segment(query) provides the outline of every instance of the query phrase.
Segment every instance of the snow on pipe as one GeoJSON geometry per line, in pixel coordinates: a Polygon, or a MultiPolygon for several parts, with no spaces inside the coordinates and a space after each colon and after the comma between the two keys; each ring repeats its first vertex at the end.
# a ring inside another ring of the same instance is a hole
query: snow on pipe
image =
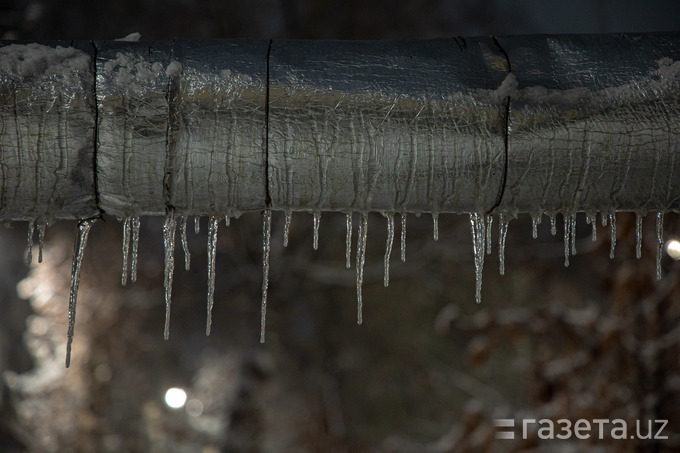
{"type": "MultiPolygon", "coordinates": [[[[286,211],[286,233],[292,211],[313,211],[316,246],[321,210],[347,212],[347,264],[350,260],[351,212],[362,212],[357,243],[357,296],[361,323],[361,294],[368,211],[382,211],[394,231],[394,212],[401,213],[401,258],[405,259],[405,212],[432,212],[436,241],[439,212],[470,213],[477,277],[477,302],[481,296],[481,277],[485,251],[490,252],[491,214],[499,213],[499,253],[502,274],[505,237],[510,218],[521,212],[532,213],[534,233],[542,215],[549,214],[554,235],[555,213],[563,213],[565,226],[565,265],[575,250],[575,213],[583,211],[594,226],[597,212],[610,221],[614,254],[616,211],[635,211],[639,247],[642,214],[657,210],[657,277],[660,273],[664,212],[677,211],[680,203],[680,176],[675,159],[680,147],[680,35],[646,35],[541,36],[382,42],[353,41],[239,40],[156,42],[86,42],[0,43],[0,220],[29,220],[29,249],[36,225],[41,245],[46,222],[56,219],[94,219],[105,213],[125,220],[122,283],[127,281],[129,241],[132,237],[131,281],[135,281],[140,215],[166,215],[166,338],[168,333],[176,223],[180,223],[185,252],[187,216],[210,216],[212,229],[208,250],[214,256],[218,218],[238,216],[241,212],[263,210],[263,257],[262,340],[264,329],[272,209],[286,211]]],[[[73,268],[78,270],[91,221],[81,221],[73,268]]],[[[78,278],[73,278],[71,304],[74,312],[78,278]]],[[[385,279],[388,283],[389,250],[385,253],[385,279]]],[[[212,306],[213,291],[208,292],[208,312],[212,306]]],[[[214,270],[208,285],[214,289],[214,270]]]]}

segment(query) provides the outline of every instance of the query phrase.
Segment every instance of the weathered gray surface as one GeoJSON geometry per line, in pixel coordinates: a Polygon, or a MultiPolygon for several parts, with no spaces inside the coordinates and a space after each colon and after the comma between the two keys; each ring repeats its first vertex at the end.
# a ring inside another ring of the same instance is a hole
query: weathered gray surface
{"type": "Polygon", "coordinates": [[[488,212],[665,211],[680,209],[680,38],[676,35],[599,35],[595,36],[541,36],[411,41],[273,41],[259,40],[189,41],[151,43],[83,42],[67,48],[51,44],[3,44],[0,65],[0,219],[88,218],[104,212],[119,217],[163,214],[170,208],[187,215],[233,214],[265,208],[310,211],[488,212]]]}
{"type": "Polygon", "coordinates": [[[133,215],[163,215],[170,206],[179,212],[195,215],[224,214],[265,208],[265,153],[266,57],[269,41],[247,41],[243,40],[164,43],[97,43],[97,93],[99,112],[99,145],[97,156],[100,206],[104,212],[121,217],[133,215]]]}
{"type": "Polygon", "coordinates": [[[312,41],[274,41],[270,55],[269,187],[273,208],[307,210],[430,212],[457,212],[486,211],[492,208],[500,192],[504,168],[504,142],[506,101],[504,97],[480,99],[476,93],[481,90],[494,91],[508,74],[506,60],[491,38],[385,42],[349,41],[330,42],[312,41]]]}
{"type": "Polygon", "coordinates": [[[518,212],[635,211],[678,210],[680,191],[680,42],[677,36],[651,35],[591,35],[587,36],[535,36],[498,38],[511,60],[514,79],[506,92],[511,98],[508,171],[506,187],[500,209],[518,212]]]}
{"type": "Polygon", "coordinates": [[[62,218],[87,218],[98,214],[95,198],[93,157],[95,124],[93,78],[93,49],[88,41],[71,46],[71,42],[21,43],[0,42],[0,219],[20,220],[62,218]]]}

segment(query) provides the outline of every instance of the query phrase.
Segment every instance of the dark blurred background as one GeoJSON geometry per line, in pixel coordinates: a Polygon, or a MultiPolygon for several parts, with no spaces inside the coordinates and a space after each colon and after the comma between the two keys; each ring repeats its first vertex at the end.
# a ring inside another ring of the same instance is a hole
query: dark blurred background
{"type": "MultiPolygon", "coordinates": [[[[577,218],[577,254],[564,269],[561,218],[554,238],[545,216],[534,241],[531,236],[531,218],[523,215],[510,223],[506,254],[506,276],[499,277],[494,226],[494,253],[486,261],[482,305],[474,304],[474,269],[469,221],[466,216],[441,215],[439,242],[433,242],[431,217],[408,217],[407,263],[399,262],[398,241],[392,256],[390,287],[381,287],[387,222],[378,214],[370,215],[363,326],[355,325],[355,273],[344,268],[344,214],[322,215],[319,251],[312,251],[312,216],[294,214],[289,248],[282,248],[283,213],[274,213],[267,344],[259,345],[259,311],[261,276],[261,222],[259,213],[250,213],[219,229],[213,335],[204,337],[207,284],[207,221],[201,218],[201,233],[195,235],[190,221],[191,271],[184,271],[181,248],[177,250],[170,341],[164,341],[162,219],[142,218],[139,281],[120,287],[122,224],[111,217],[94,225],[84,262],[72,366],[64,369],[68,291],[74,223],[58,222],[47,230],[44,263],[24,264],[26,223],[11,223],[0,232],[0,366],[3,372],[0,398],[0,452],[412,452],[581,451],[680,452],[680,316],[679,265],[664,255],[664,279],[657,286],[654,275],[656,240],[653,215],[644,220],[642,259],[635,260],[635,215],[619,213],[616,257],[609,260],[609,229],[598,225],[598,240],[592,243],[584,217],[577,218]],[[649,420],[668,419],[667,441],[583,441],[495,440],[493,422],[498,417],[649,420]],[[186,391],[186,405],[174,410],[164,397],[171,386],[186,391]]],[[[680,2],[667,0],[517,1],[346,1],[280,0],[194,1],[126,0],[111,2],[76,0],[0,2],[0,35],[5,39],[114,39],[139,31],[143,40],[238,37],[340,39],[420,38],[504,34],[676,31],[680,28],[680,2]]],[[[680,236],[677,215],[667,215],[665,240],[680,236]]]]}

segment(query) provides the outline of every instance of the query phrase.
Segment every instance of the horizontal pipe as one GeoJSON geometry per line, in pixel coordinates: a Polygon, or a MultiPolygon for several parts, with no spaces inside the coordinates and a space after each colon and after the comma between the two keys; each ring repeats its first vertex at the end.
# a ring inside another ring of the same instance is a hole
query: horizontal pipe
{"type": "Polygon", "coordinates": [[[0,43],[0,220],[93,218],[104,213],[119,217],[165,214],[170,209],[186,215],[232,215],[266,208],[295,211],[482,212],[548,212],[677,211],[680,203],[680,172],[676,160],[680,146],[680,36],[673,34],[498,37],[400,41],[227,40],[156,42],[84,42],[0,43]]]}

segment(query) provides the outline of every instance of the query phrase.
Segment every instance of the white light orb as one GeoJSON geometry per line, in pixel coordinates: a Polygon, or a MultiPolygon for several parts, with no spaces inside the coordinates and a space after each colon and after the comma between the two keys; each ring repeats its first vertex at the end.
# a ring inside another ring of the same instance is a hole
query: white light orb
{"type": "Polygon", "coordinates": [[[165,398],[165,402],[167,406],[174,409],[178,409],[184,406],[186,402],[187,398],[187,394],[183,389],[179,388],[171,388],[166,391],[165,398]]]}

